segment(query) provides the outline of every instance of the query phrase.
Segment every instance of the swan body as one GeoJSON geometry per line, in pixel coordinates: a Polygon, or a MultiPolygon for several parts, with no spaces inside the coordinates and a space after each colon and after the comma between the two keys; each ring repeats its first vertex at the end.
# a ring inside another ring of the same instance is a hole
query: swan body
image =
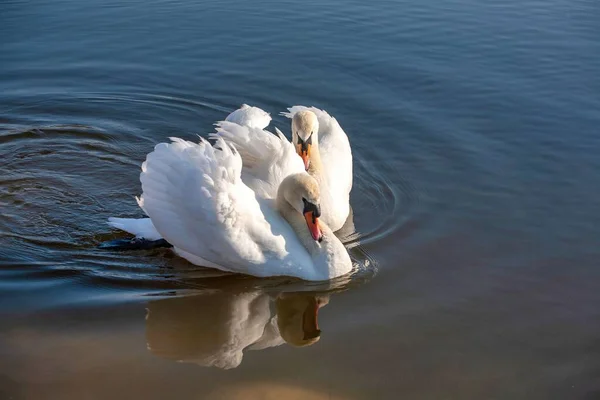
{"type": "MultiPolygon", "coordinates": [[[[314,179],[304,172],[290,175],[281,181],[275,199],[260,198],[242,179],[242,157],[220,137],[213,148],[205,139],[195,143],[172,137],[172,142],[158,144],[143,163],[140,177],[143,193],[137,203],[150,218],[156,232],[174,246],[173,251],[194,264],[262,277],[284,275],[309,280],[327,280],[350,272],[352,265],[348,253],[326,224],[319,222],[319,188],[314,179]]],[[[114,226],[124,221],[112,219],[110,223],[114,226]]]]}

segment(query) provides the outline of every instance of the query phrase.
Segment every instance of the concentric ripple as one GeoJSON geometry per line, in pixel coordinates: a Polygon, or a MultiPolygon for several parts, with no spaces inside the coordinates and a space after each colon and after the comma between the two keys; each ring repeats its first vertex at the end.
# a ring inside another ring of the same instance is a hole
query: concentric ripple
{"type": "MultiPolygon", "coordinates": [[[[12,108],[0,112],[0,163],[3,173],[0,179],[0,200],[3,210],[0,231],[3,285],[27,285],[27,282],[76,276],[79,281],[91,286],[132,288],[144,291],[204,288],[234,280],[253,286],[281,289],[285,287],[295,290],[340,290],[368,280],[377,272],[377,262],[371,258],[363,246],[374,243],[398,229],[408,217],[416,193],[408,181],[404,186],[394,187],[359,153],[355,155],[355,179],[352,197],[353,213],[339,235],[349,249],[355,266],[353,276],[323,284],[307,284],[288,279],[255,280],[192,265],[174,255],[168,250],[136,251],[129,253],[101,251],[96,248],[98,243],[127,235],[110,229],[105,222],[108,216],[142,217],[132,196],[139,194],[139,165],[155,144],[175,132],[161,132],[152,118],[161,114],[161,120],[191,121],[176,134],[184,136],[211,130],[213,121],[223,118],[233,107],[214,104],[209,101],[191,100],[168,95],[100,93],[81,93],[69,97],[49,98],[29,106],[27,117],[12,118],[12,108]],[[71,124],[44,124],[48,103],[54,104],[57,114],[68,114],[76,103],[88,113],[61,119],[72,120],[71,124]],[[106,110],[114,111],[114,118],[105,118],[106,110]],[[143,121],[151,121],[153,126],[149,128],[143,121]]],[[[19,103],[16,97],[11,103],[19,103]]]]}

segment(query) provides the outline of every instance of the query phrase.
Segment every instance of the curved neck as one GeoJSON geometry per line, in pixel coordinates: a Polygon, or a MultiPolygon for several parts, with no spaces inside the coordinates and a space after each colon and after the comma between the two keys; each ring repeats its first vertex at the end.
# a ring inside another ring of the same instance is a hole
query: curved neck
{"type": "MultiPolygon", "coordinates": [[[[322,177],[322,173],[323,167],[320,154],[319,147],[319,140],[318,133],[313,133],[313,135],[310,156],[310,163],[307,172],[316,179],[321,186],[324,183],[322,177]]],[[[297,144],[298,140],[298,136],[292,128],[292,142],[297,144]]]]}
{"type": "Polygon", "coordinates": [[[303,245],[309,252],[313,256],[318,249],[318,247],[315,241],[312,237],[306,225],[306,221],[299,212],[294,209],[284,197],[282,191],[279,190],[276,201],[276,205],[279,212],[290,225],[303,245]]]}
{"type": "Polygon", "coordinates": [[[318,142],[318,137],[314,139],[315,144],[312,145],[310,156],[310,161],[309,168],[307,172],[317,180],[321,184],[322,171],[323,167],[320,154],[318,142]]]}

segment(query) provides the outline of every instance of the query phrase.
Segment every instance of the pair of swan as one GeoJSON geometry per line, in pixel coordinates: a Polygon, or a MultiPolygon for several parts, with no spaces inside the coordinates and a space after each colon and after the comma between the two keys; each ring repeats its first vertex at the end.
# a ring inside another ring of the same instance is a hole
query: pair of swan
{"type": "Polygon", "coordinates": [[[173,137],[171,143],[159,143],[143,163],[140,177],[143,193],[137,202],[150,219],[109,218],[109,223],[113,226],[149,240],[166,239],[176,253],[194,264],[262,277],[284,275],[309,280],[326,280],[349,273],[353,265],[346,250],[333,232],[342,226],[349,212],[349,194],[352,184],[352,159],[348,139],[336,120],[323,111],[299,106],[293,107],[285,115],[292,119],[292,143],[278,130],[276,135],[263,129],[270,123],[270,116],[260,109],[244,105],[218,124],[217,133],[210,135],[217,141],[213,147],[203,138],[198,144],[173,137]]]}

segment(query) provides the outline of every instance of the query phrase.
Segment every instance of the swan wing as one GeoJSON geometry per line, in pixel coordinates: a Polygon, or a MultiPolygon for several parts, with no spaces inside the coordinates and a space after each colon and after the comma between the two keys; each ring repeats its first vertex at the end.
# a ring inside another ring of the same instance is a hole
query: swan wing
{"type": "Polygon", "coordinates": [[[172,137],[172,143],[159,143],[143,162],[140,177],[143,193],[139,200],[139,204],[151,219],[154,226],[161,236],[174,246],[176,252],[191,261],[206,260],[210,266],[229,271],[259,276],[288,275],[301,277],[310,276],[312,260],[290,226],[269,203],[259,201],[252,190],[241,181],[242,158],[235,148],[218,139],[214,147],[205,140],[195,143],[172,137]]]}
{"type": "MultiPolygon", "coordinates": [[[[143,238],[149,240],[157,240],[162,238],[154,226],[150,218],[124,218],[110,217],[108,221],[109,225],[115,228],[125,231],[134,235],[139,238],[143,238]]],[[[271,120],[270,114],[260,108],[243,104],[240,108],[227,115],[226,120],[237,124],[255,128],[264,129],[270,124],[271,120]]]]}
{"type": "Polygon", "coordinates": [[[217,123],[217,133],[212,134],[211,138],[224,138],[228,143],[233,143],[241,156],[243,165],[242,178],[247,185],[254,190],[258,197],[267,199],[276,197],[278,188],[282,180],[290,174],[304,172],[304,166],[302,160],[296,153],[292,143],[277,129],[277,134],[258,128],[241,125],[227,121],[217,123]]]}
{"type": "Polygon", "coordinates": [[[259,108],[243,104],[240,108],[231,113],[226,117],[226,121],[235,123],[239,125],[251,127],[253,128],[264,129],[270,124],[271,120],[270,114],[259,108]]]}

